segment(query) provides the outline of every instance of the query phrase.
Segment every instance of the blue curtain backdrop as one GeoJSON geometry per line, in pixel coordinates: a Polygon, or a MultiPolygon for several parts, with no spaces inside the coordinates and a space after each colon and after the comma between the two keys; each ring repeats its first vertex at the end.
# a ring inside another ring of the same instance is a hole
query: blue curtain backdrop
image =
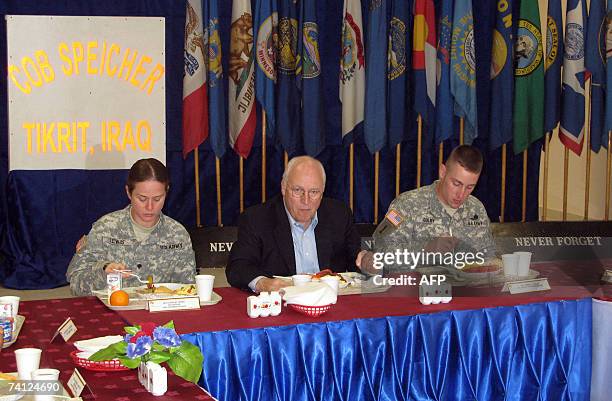
{"type": "Polygon", "coordinates": [[[204,357],[201,385],[220,401],[283,400],[369,401],[432,400],[585,401],[589,400],[591,371],[591,299],[516,306],[404,316],[331,322],[189,334],[181,337],[201,347],[204,357]]]}
{"type": "MultiPolygon", "coordinates": [[[[0,220],[0,279],[8,288],[49,288],[65,284],[64,274],[78,238],[89,230],[93,222],[104,214],[125,206],[127,200],[123,188],[127,171],[97,171],[63,170],[8,172],[8,108],[6,96],[0,98],[0,220]]],[[[166,86],[167,162],[171,172],[172,185],[164,212],[189,227],[195,226],[195,201],[193,153],[183,160],[181,153],[181,123],[185,2],[174,0],[66,0],[61,2],[33,0],[2,0],[0,4],[0,75],[7,77],[5,14],[58,15],[160,16],[166,19],[166,86]]],[[[327,147],[318,157],[328,170],[327,196],[348,201],[349,176],[348,147],[343,146],[341,136],[341,106],[338,99],[338,78],[341,43],[340,38],[343,1],[316,1],[319,19],[323,85],[324,123],[327,147]]],[[[495,2],[474,2],[476,41],[479,138],[474,143],[483,150],[487,149],[488,106],[490,102],[489,65],[495,2]]],[[[362,125],[358,125],[352,136],[355,140],[355,220],[361,223],[373,223],[374,157],[366,150],[362,137],[362,125]]],[[[499,149],[485,155],[485,167],[479,184],[474,194],[483,201],[492,221],[498,221],[500,212],[501,153],[499,149]]],[[[239,212],[238,157],[229,149],[221,160],[222,209],[224,225],[235,225],[239,212]]],[[[216,205],[215,159],[208,141],[200,149],[201,208],[204,226],[217,225],[216,205]]],[[[508,152],[505,221],[518,221],[521,217],[522,155],[515,156],[508,152]]],[[[245,163],[245,207],[261,202],[261,116],[259,108],[257,133],[253,150],[245,163]]],[[[401,191],[414,188],[416,181],[416,121],[412,111],[407,111],[408,124],[401,150],[401,191]]],[[[381,153],[379,216],[383,216],[395,193],[395,149],[384,147],[381,153]]],[[[537,219],[537,203],[540,141],[529,150],[527,212],[528,221],[537,219]]],[[[267,142],[267,197],[278,194],[283,165],[283,151],[272,141],[267,142]]],[[[423,135],[423,184],[431,183],[437,176],[437,153],[431,132],[423,135]]],[[[228,70],[229,29],[231,16],[231,0],[219,0],[219,8],[224,71],[228,70]]],[[[362,0],[364,28],[368,20],[368,1],[362,0]]],[[[458,143],[457,136],[445,143],[445,154],[458,143]]],[[[7,93],[7,80],[0,80],[0,92],[7,93]]],[[[292,156],[304,153],[299,148],[292,156]]],[[[227,74],[223,81],[227,89],[227,74]]]]}

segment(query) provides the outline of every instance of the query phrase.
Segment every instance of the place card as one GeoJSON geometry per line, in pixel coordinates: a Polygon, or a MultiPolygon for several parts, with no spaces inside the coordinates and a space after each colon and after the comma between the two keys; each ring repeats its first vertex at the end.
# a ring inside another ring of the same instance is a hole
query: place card
{"type": "Polygon", "coordinates": [[[75,324],[69,316],[58,328],[51,339],[50,343],[54,341],[54,340],[59,334],[64,340],[66,342],[77,332],[77,328],[75,324]]]}
{"type": "Polygon", "coordinates": [[[199,297],[195,296],[195,297],[166,298],[160,299],[152,299],[148,300],[148,310],[151,312],[157,312],[179,310],[200,309],[200,304],[199,297]]]}
{"type": "Polygon", "coordinates": [[[606,269],[603,274],[601,279],[603,282],[612,283],[612,270],[608,269],[606,269]]]}
{"type": "Polygon", "coordinates": [[[551,288],[548,282],[547,278],[539,278],[537,279],[523,280],[505,283],[502,289],[502,292],[510,292],[510,294],[518,294],[531,292],[540,291],[550,290],[551,288]]]}
{"type": "Polygon", "coordinates": [[[67,385],[71,392],[74,397],[79,397],[87,384],[86,383],[79,371],[75,368],[73,373],[68,380],[67,385]]]}

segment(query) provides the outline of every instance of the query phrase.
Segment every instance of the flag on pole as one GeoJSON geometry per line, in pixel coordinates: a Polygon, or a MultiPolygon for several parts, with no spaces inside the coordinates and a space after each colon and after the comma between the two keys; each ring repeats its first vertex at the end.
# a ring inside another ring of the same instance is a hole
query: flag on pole
{"type": "Polygon", "coordinates": [[[344,0],[343,20],[342,35],[341,39],[342,47],[342,52],[340,62],[340,72],[339,97],[342,104],[342,134],[343,138],[353,130],[355,126],[363,121],[364,117],[365,75],[365,60],[363,36],[363,30],[361,6],[361,0],[344,0]]]}
{"type": "Polygon", "coordinates": [[[315,0],[301,0],[301,6],[299,24],[298,55],[296,73],[298,87],[301,91],[302,107],[302,126],[304,149],[307,154],[314,157],[320,153],[325,146],[325,127],[323,123],[323,118],[321,80],[321,64],[319,48],[319,34],[315,0]]]}
{"type": "Polygon", "coordinates": [[[227,146],[226,115],[226,107],[223,80],[222,53],[219,29],[219,23],[218,0],[208,0],[204,2],[204,20],[208,24],[204,34],[206,46],[205,58],[208,75],[207,82],[210,137],[211,146],[216,157],[221,158],[225,153],[227,146]]]}
{"type": "Polygon", "coordinates": [[[564,51],[561,0],[548,0],[548,9],[546,39],[545,78],[545,114],[544,131],[549,132],[556,128],[559,122],[560,118],[561,80],[561,67],[564,51]]]}
{"type": "Polygon", "coordinates": [[[472,6],[471,0],[455,1],[453,13],[453,30],[451,42],[450,87],[454,98],[454,114],[464,119],[464,140],[465,144],[471,144],[478,135],[477,128],[476,81],[476,68],[475,45],[472,6]]]}
{"type": "Polygon", "coordinates": [[[370,153],[375,153],[387,144],[386,111],[386,72],[387,46],[387,9],[386,0],[370,0],[370,10],[368,26],[366,62],[367,66],[366,77],[366,88],[364,134],[364,141],[370,153]]]}
{"type": "Polygon", "coordinates": [[[420,114],[425,124],[431,127],[434,123],[435,113],[434,109],[436,105],[436,38],[435,11],[433,0],[415,0],[414,5],[413,54],[414,94],[415,94],[414,105],[415,111],[420,114]]]}
{"type": "Polygon", "coordinates": [[[605,61],[606,63],[606,26],[605,22],[606,6],[603,0],[591,0],[588,20],[585,63],[585,66],[591,77],[591,89],[590,98],[591,104],[590,127],[590,135],[591,149],[596,152],[600,150],[603,141],[607,144],[607,132],[605,129],[605,118],[606,100],[605,96],[606,84],[605,61]]]}
{"type": "Polygon", "coordinates": [[[436,118],[435,144],[437,145],[452,136],[454,131],[453,122],[453,102],[450,87],[450,59],[452,28],[453,14],[453,0],[442,0],[438,25],[437,67],[436,118]]]}
{"type": "Polygon", "coordinates": [[[512,140],[512,130],[513,86],[514,82],[512,34],[514,28],[512,14],[513,4],[512,0],[498,2],[495,26],[493,36],[490,77],[491,81],[491,110],[489,140],[489,147],[492,151],[512,140]]]}
{"type": "Polygon", "coordinates": [[[609,133],[612,129],[612,0],[608,0],[607,3],[606,26],[606,73],[608,85],[606,87],[606,98],[609,99],[606,103],[606,120],[603,146],[607,147],[607,140],[609,133]]]}
{"type": "Polygon", "coordinates": [[[579,156],[582,150],[584,138],[584,117],[585,95],[584,91],[585,77],[584,55],[585,51],[585,37],[584,24],[586,20],[582,0],[568,0],[567,4],[565,38],[565,48],[563,68],[563,78],[561,102],[562,107],[560,131],[559,136],[562,143],[579,156]]]}
{"type": "Polygon", "coordinates": [[[183,158],[208,138],[208,107],[206,77],[205,51],[201,2],[197,0],[188,0],[186,10],[184,53],[183,103],[182,135],[183,139],[183,158]]]}
{"type": "Polygon", "coordinates": [[[276,133],[283,149],[290,155],[295,152],[301,139],[301,101],[296,82],[296,73],[298,30],[298,11],[294,0],[279,0],[278,7],[279,16],[278,33],[279,37],[278,41],[277,88],[277,128],[276,133]]]}
{"type": "Polygon", "coordinates": [[[537,1],[522,1],[520,5],[520,14],[515,45],[515,66],[514,70],[515,80],[515,88],[513,118],[513,148],[516,155],[528,148],[530,144],[543,136],[544,124],[544,74],[542,41],[540,27],[540,17],[537,1]]]}
{"type": "Polygon", "coordinates": [[[255,70],[255,91],[256,97],[262,108],[266,112],[267,137],[274,137],[276,124],[275,101],[275,87],[277,76],[276,66],[277,60],[278,17],[276,4],[276,0],[260,0],[256,2],[256,8],[254,14],[254,36],[256,40],[255,53],[255,57],[257,61],[257,66],[255,70]]]}
{"type": "Polygon", "coordinates": [[[410,42],[411,28],[411,11],[409,1],[394,1],[392,7],[388,30],[387,67],[387,116],[389,136],[388,141],[389,146],[395,146],[402,141],[407,130],[406,124],[409,120],[405,114],[412,114],[407,105],[409,100],[408,95],[411,91],[409,81],[408,69],[410,65],[411,46],[410,42]]]}
{"type": "Polygon", "coordinates": [[[255,98],[254,87],[254,71],[253,44],[251,4],[250,0],[234,0],[232,8],[232,20],[230,32],[229,79],[229,127],[230,145],[242,158],[247,158],[250,152],[253,143],[256,123],[256,111],[254,105],[255,98]]]}

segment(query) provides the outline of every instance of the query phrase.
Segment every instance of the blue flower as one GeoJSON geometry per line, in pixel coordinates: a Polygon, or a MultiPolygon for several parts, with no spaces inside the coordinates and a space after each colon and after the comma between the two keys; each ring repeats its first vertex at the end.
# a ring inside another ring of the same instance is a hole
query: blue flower
{"type": "Polygon", "coordinates": [[[135,358],[140,357],[148,353],[151,349],[153,342],[152,338],[149,336],[142,336],[137,339],[135,343],[131,343],[131,342],[127,344],[126,354],[128,358],[134,359],[135,358]]]}
{"type": "Polygon", "coordinates": [[[181,344],[181,340],[173,328],[167,328],[159,326],[160,327],[155,328],[153,332],[153,337],[156,342],[165,347],[176,347],[181,344]]]}
{"type": "Polygon", "coordinates": [[[130,339],[134,336],[130,334],[126,334],[124,337],[124,342],[129,343],[130,343],[130,339]]]}

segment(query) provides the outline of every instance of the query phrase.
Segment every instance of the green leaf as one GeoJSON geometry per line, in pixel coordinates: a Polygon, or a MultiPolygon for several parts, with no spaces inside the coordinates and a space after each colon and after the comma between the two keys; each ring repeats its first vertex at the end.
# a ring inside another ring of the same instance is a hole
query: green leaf
{"type": "Polygon", "coordinates": [[[127,334],[134,335],[139,331],[140,331],[140,328],[137,326],[127,326],[123,328],[125,329],[124,330],[127,334]]]}
{"type": "Polygon", "coordinates": [[[198,347],[186,341],[183,341],[180,347],[176,348],[175,352],[173,352],[171,357],[167,362],[168,366],[172,369],[175,374],[191,382],[196,383],[201,375],[203,358],[201,351],[198,347]]]}
{"type": "Polygon", "coordinates": [[[148,354],[149,356],[149,361],[151,361],[160,364],[167,361],[171,358],[171,354],[167,352],[164,352],[152,351],[148,354]]]}
{"type": "Polygon", "coordinates": [[[167,328],[171,328],[173,329],[175,328],[174,323],[173,321],[170,321],[168,322],[161,327],[167,328]]]}
{"type": "Polygon", "coordinates": [[[120,342],[112,344],[105,348],[98,351],[90,356],[88,360],[96,361],[100,361],[111,360],[126,354],[127,345],[124,341],[120,341],[120,342]]]}
{"type": "Polygon", "coordinates": [[[121,356],[117,359],[119,359],[123,365],[131,369],[137,368],[140,364],[141,361],[140,358],[131,359],[126,356],[121,356]]]}
{"type": "Polygon", "coordinates": [[[152,351],[163,351],[167,348],[158,343],[158,342],[155,341],[153,342],[152,351]]]}

